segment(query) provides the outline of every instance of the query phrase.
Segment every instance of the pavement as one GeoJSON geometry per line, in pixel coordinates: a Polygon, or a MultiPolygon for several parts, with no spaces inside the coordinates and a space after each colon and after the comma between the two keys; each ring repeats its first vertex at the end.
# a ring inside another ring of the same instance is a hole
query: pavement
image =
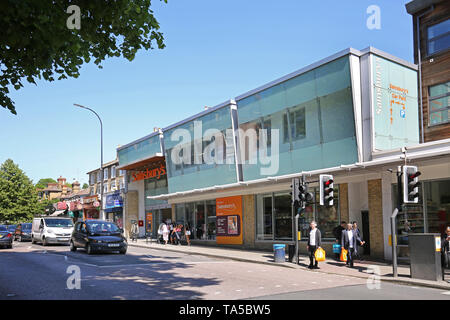
{"type": "Polygon", "coordinates": [[[143,239],[139,239],[135,242],[129,241],[127,245],[136,247],[182,253],[190,255],[197,255],[218,258],[224,258],[237,261],[269,265],[274,265],[287,268],[307,270],[313,272],[338,275],[342,276],[366,279],[370,278],[379,280],[385,282],[389,282],[406,285],[426,287],[446,290],[450,290],[450,272],[447,268],[445,277],[446,281],[432,281],[410,278],[410,265],[398,265],[398,276],[394,278],[392,265],[384,262],[367,260],[360,261],[356,260],[354,264],[354,268],[349,268],[342,262],[334,260],[334,253],[332,258],[327,258],[326,261],[319,263],[320,269],[312,270],[307,269],[309,262],[309,258],[305,255],[300,256],[298,265],[287,261],[283,263],[276,263],[273,257],[273,253],[268,251],[261,251],[215,247],[197,245],[197,244],[189,246],[183,245],[165,245],[143,239]]]}

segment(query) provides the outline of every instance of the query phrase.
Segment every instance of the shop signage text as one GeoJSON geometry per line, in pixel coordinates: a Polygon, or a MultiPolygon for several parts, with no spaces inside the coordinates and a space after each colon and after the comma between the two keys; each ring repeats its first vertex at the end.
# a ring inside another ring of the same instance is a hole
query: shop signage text
{"type": "Polygon", "coordinates": [[[133,182],[141,180],[153,178],[160,179],[161,176],[166,175],[166,169],[165,165],[162,164],[159,168],[151,169],[147,169],[143,171],[132,173],[132,180],[133,182]]]}

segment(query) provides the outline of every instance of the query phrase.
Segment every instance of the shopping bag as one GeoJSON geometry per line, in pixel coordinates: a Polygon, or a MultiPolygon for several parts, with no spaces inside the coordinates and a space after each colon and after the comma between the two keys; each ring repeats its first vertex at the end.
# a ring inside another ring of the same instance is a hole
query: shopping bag
{"type": "Polygon", "coordinates": [[[333,244],[333,253],[335,253],[340,254],[341,252],[341,245],[339,244],[333,244]]]}
{"type": "Polygon", "coordinates": [[[340,261],[346,262],[347,260],[347,253],[348,251],[346,249],[342,248],[340,257],[340,261]]]}
{"type": "Polygon", "coordinates": [[[315,259],[317,262],[324,261],[325,261],[325,257],[326,255],[325,251],[321,248],[318,248],[315,252],[315,259]]]}

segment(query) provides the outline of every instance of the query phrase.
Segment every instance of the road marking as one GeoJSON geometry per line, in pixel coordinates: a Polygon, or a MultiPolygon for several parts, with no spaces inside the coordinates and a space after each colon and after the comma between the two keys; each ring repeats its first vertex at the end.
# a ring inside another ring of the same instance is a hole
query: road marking
{"type": "Polygon", "coordinates": [[[259,287],[259,289],[264,289],[264,287],[259,287]]]}
{"type": "Polygon", "coordinates": [[[240,289],[238,289],[234,291],[238,292],[241,292],[243,290],[240,289]]]}
{"type": "Polygon", "coordinates": [[[450,295],[450,291],[446,291],[444,292],[441,293],[445,295],[450,295]]]}

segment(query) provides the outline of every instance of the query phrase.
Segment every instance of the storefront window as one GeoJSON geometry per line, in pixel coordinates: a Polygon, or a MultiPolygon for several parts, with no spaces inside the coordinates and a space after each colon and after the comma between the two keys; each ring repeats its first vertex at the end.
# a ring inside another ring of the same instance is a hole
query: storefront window
{"type": "Polygon", "coordinates": [[[206,229],[205,208],[204,203],[202,200],[201,202],[197,202],[195,203],[196,223],[196,239],[201,240],[205,240],[206,238],[206,229]]]}
{"type": "Polygon", "coordinates": [[[192,239],[196,239],[195,224],[195,207],[194,203],[186,203],[185,206],[185,226],[186,230],[190,230],[191,234],[190,238],[192,239]]]}
{"type": "MultiPolygon", "coordinates": [[[[257,211],[256,216],[257,240],[285,240],[289,241],[293,239],[294,219],[292,215],[291,196],[289,193],[281,193],[277,194],[272,194],[256,195],[256,201],[257,211]]],[[[339,185],[334,188],[334,205],[328,208],[324,206],[319,205],[319,188],[310,188],[309,191],[315,194],[315,202],[306,206],[304,210],[300,212],[298,229],[301,233],[302,240],[305,240],[308,234],[310,222],[315,220],[322,234],[322,239],[334,239],[333,229],[340,224],[339,199],[339,185]]]]}
{"type": "MultiPolygon", "coordinates": [[[[396,223],[397,245],[408,245],[408,233],[424,233],[425,231],[424,223],[423,204],[422,200],[423,196],[422,188],[419,186],[419,202],[416,204],[408,204],[403,206],[402,210],[397,215],[396,219],[396,223]]],[[[398,192],[396,183],[392,188],[393,200],[393,207],[396,208],[397,206],[397,192],[398,192]]]]}
{"type": "Polygon", "coordinates": [[[183,204],[177,204],[175,207],[176,220],[176,224],[183,224],[184,226],[185,220],[185,205],[183,204]]]}
{"type": "Polygon", "coordinates": [[[272,194],[267,195],[257,195],[257,206],[262,209],[257,211],[257,240],[273,240],[273,230],[272,225],[273,227],[272,214],[272,194]]]}
{"type": "Polygon", "coordinates": [[[274,207],[275,229],[275,240],[292,240],[292,225],[293,227],[292,221],[293,221],[292,217],[291,196],[288,194],[279,194],[274,196],[274,207]]]}
{"type": "Polygon", "coordinates": [[[429,182],[424,183],[424,191],[426,198],[426,218],[428,230],[427,232],[432,233],[438,233],[442,235],[444,233],[445,229],[450,223],[450,180],[445,180],[441,181],[437,181],[429,182]]]}
{"type": "Polygon", "coordinates": [[[215,240],[216,238],[216,201],[214,200],[209,200],[207,201],[206,201],[207,221],[207,239],[210,240],[215,240]]]}

